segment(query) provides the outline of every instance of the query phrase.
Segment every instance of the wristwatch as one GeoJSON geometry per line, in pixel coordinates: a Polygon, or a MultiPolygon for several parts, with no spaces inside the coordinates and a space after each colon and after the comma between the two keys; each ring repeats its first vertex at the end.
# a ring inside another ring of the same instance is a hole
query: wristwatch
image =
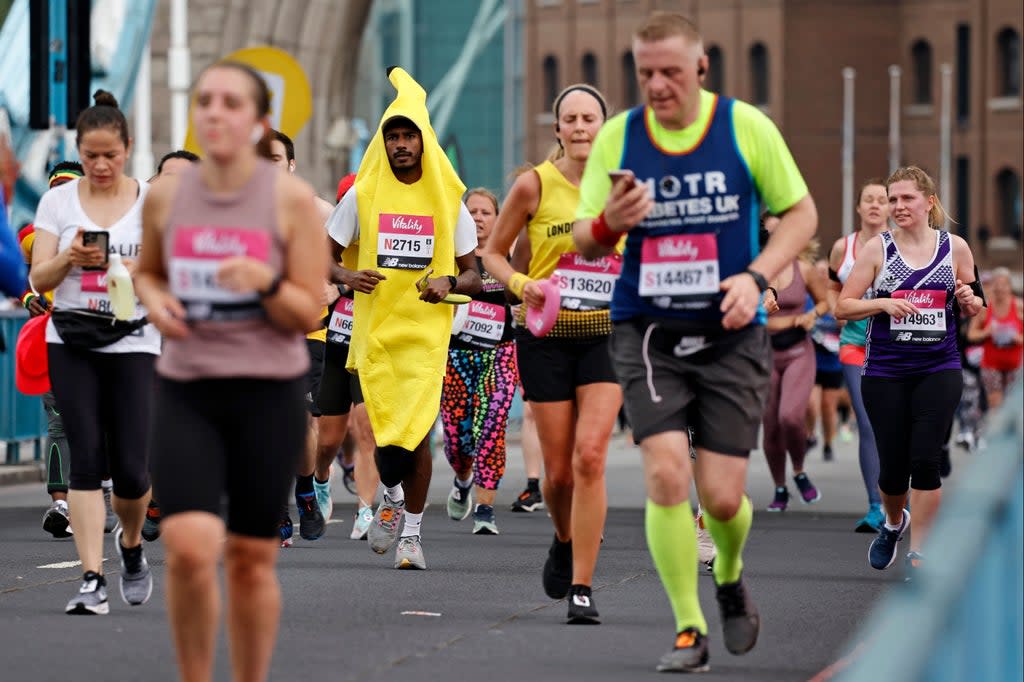
{"type": "Polygon", "coordinates": [[[452,275],[448,275],[447,278],[449,282],[450,286],[449,292],[454,293],[457,287],[458,283],[457,277],[452,275]]]}
{"type": "Polygon", "coordinates": [[[762,274],[750,269],[748,269],[744,272],[753,278],[761,293],[765,292],[769,287],[768,282],[762,274]]]}
{"type": "Polygon", "coordinates": [[[267,289],[257,292],[260,299],[266,299],[275,295],[280,288],[283,279],[282,275],[278,274],[273,279],[267,289]]]}

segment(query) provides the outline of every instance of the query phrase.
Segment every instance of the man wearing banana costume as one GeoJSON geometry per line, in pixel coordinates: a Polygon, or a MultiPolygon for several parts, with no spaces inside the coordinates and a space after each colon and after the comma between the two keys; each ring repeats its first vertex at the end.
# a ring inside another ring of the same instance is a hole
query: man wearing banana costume
{"type": "Polygon", "coordinates": [[[343,247],[358,245],[358,269],[379,275],[370,293],[356,292],[348,369],[357,373],[377,445],[376,460],[386,495],[376,512],[367,537],[372,550],[382,555],[398,540],[395,568],[426,568],[420,540],[420,524],[432,472],[428,436],[438,414],[453,313],[451,303],[480,291],[481,282],[474,255],[476,227],[461,199],[465,188],[438,143],[426,109],[426,91],[401,68],[392,67],[387,74],[398,94],[382,117],[380,127],[369,144],[357,174],[355,191],[347,194],[328,220],[329,235],[343,247]]]}

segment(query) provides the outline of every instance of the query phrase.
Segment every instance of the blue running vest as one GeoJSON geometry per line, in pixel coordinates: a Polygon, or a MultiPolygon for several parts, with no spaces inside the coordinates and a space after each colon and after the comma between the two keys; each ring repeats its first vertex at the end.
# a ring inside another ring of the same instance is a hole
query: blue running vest
{"type": "MultiPolygon", "coordinates": [[[[616,284],[611,305],[612,321],[622,321],[638,317],[671,318],[691,323],[695,329],[720,330],[722,294],[714,284],[714,259],[707,258],[709,244],[717,245],[717,281],[745,271],[760,251],[758,240],[760,198],[749,169],[738,148],[732,121],[733,99],[717,95],[710,123],[703,137],[692,150],[673,154],[656,146],[648,131],[644,107],[633,108],[628,115],[621,168],[633,170],[638,182],[645,183],[657,203],[644,221],[628,233],[621,275],[616,284]],[[646,241],[651,264],[661,260],[660,266],[641,270],[646,241]],[[647,286],[647,295],[641,296],[641,274],[647,286]],[[658,240],[669,235],[686,235],[678,240],[658,240]],[[672,289],[689,293],[667,295],[663,292],[672,289]],[[670,262],[686,264],[675,268],[670,262]],[[696,249],[686,242],[700,244],[696,249]]],[[[765,324],[765,310],[760,306],[752,324],[765,324]]]]}

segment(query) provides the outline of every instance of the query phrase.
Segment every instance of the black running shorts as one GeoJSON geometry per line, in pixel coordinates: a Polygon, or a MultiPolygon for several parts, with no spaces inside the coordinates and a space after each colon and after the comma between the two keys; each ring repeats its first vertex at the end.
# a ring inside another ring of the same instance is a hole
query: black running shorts
{"type": "Polygon", "coordinates": [[[576,399],[576,387],[596,383],[617,383],[608,350],[608,335],[585,338],[537,338],[525,329],[517,328],[515,334],[519,372],[526,400],[536,402],[556,402],[576,399]]]}

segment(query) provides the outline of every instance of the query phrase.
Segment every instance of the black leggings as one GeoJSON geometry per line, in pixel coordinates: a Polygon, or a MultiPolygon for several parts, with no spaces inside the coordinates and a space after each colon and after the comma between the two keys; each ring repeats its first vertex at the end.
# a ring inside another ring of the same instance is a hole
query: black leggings
{"type": "Polygon", "coordinates": [[[946,442],[955,411],[960,399],[963,383],[961,370],[944,370],[935,373],[898,379],[864,376],[861,385],[864,405],[870,419],[879,455],[879,487],[884,494],[893,496],[905,494],[908,488],[925,491],[938,489],[941,485],[940,469],[942,461],[942,449],[946,442]]]}
{"type": "Polygon", "coordinates": [[[64,344],[48,344],[48,358],[52,389],[64,426],[70,451],[74,453],[70,462],[69,488],[73,490],[99,490],[109,471],[115,495],[130,500],[142,498],[150,488],[146,443],[156,355],[148,353],[104,353],[70,347],[64,344]]]}
{"type": "Polygon", "coordinates": [[[184,382],[158,377],[151,441],[155,494],[164,517],[187,511],[203,511],[219,515],[223,496],[227,495],[227,527],[233,534],[269,538],[277,536],[277,526],[308,436],[305,375],[289,380],[245,379],[208,379],[184,382]]]}

